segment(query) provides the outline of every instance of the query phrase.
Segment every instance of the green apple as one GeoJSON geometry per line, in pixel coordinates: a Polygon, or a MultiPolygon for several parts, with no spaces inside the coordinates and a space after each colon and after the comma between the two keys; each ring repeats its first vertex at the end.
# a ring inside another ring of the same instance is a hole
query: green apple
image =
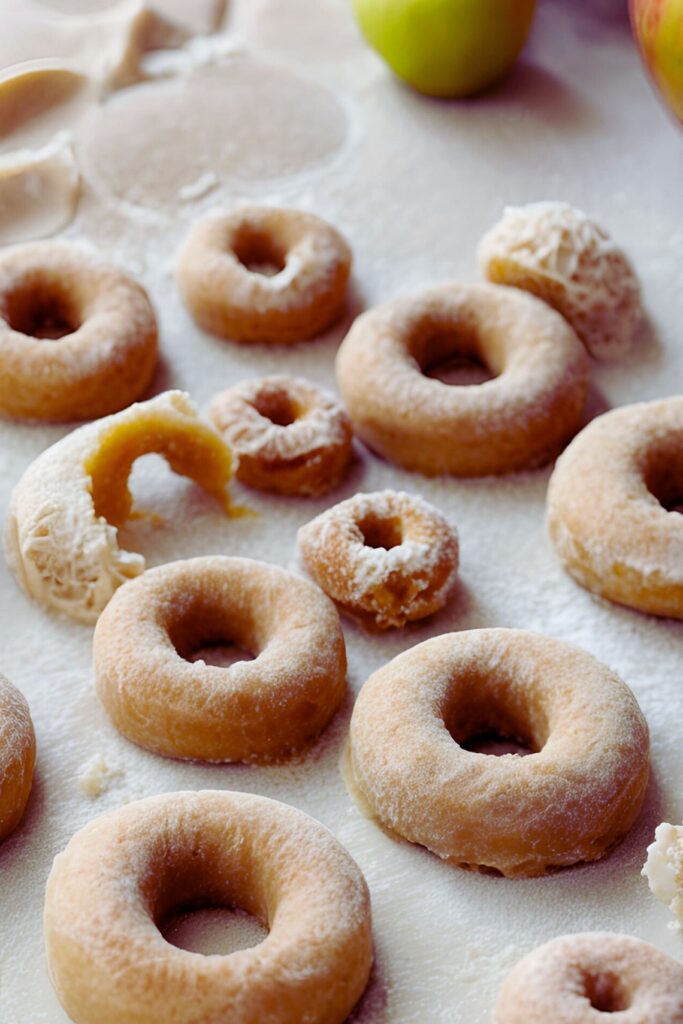
{"type": "Polygon", "coordinates": [[[419,91],[437,97],[464,97],[478,93],[502,78],[511,66],[526,40],[534,16],[535,0],[353,0],[354,10],[365,37],[398,76],[419,91]]]}
{"type": "Polygon", "coordinates": [[[645,63],[656,85],[679,120],[683,122],[683,0],[630,0],[630,12],[633,29],[645,63]]]}

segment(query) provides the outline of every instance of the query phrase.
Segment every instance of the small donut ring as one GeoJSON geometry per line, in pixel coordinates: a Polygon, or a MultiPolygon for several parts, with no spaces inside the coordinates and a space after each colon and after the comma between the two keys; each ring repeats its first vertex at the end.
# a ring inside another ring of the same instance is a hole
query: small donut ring
{"type": "Polygon", "coordinates": [[[444,860],[470,867],[494,869],[507,876],[536,876],[551,868],[599,858],[629,830],[641,808],[649,775],[649,745],[647,725],[632,693],[620,679],[589,654],[557,640],[522,630],[481,629],[435,637],[403,653],[370,677],[357,698],[350,726],[350,770],[354,789],[378,819],[405,839],[425,846],[444,860]],[[509,754],[498,757],[465,749],[466,741],[491,731],[521,741],[534,752],[527,756],[509,754]]]}
{"type": "Polygon", "coordinates": [[[352,429],[348,417],[337,401],[321,389],[305,380],[281,375],[245,381],[215,397],[210,406],[210,418],[238,458],[236,476],[244,484],[262,490],[289,495],[314,496],[328,492],[338,485],[346,472],[352,455],[352,429]]]}
{"type": "Polygon", "coordinates": [[[679,504],[683,491],[683,397],[674,397],[615,409],[593,420],[575,439],[559,460],[548,485],[548,530],[564,567],[581,586],[607,599],[653,615],[683,619],[683,519],[677,511],[668,511],[679,504]]]}
{"type": "Polygon", "coordinates": [[[337,320],[344,306],[351,265],[351,251],[340,233],[320,217],[297,210],[250,206],[233,212],[202,219],[193,226],[179,254],[177,280],[185,302],[195,322],[209,333],[237,341],[288,343],[309,339],[319,335],[337,320]],[[263,270],[275,267],[275,274],[270,276],[263,270]]]}
{"type": "Polygon", "coordinates": [[[460,550],[456,531],[435,508],[417,496],[403,492],[386,490],[368,494],[360,493],[332,507],[301,528],[298,533],[299,548],[308,571],[325,592],[352,614],[380,628],[402,626],[407,622],[426,617],[443,606],[455,581],[460,550]]]}
{"type": "Polygon", "coordinates": [[[366,883],[354,860],[324,827],[295,808],[261,796],[223,791],[168,793],[138,801],[88,823],[55,859],[46,890],[44,927],[50,975],[63,1008],[75,1024],[218,1024],[342,1024],[366,988],[372,960],[370,905],[366,883]],[[200,956],[169,944],[158,929],[173,911],[200,903],[242,908],[269,926],[269,935],[257,946],[225,955],[200,956]]]}
{"type": "Polygon", "coordinates": [[[97,691],[116,728],[133,742],[166,756],[214,761],[261,761],[281,758],[299,749],[316,737],[330,721],[345,694],[346,662],[344,639],[335,607],[315,585],[282,569],[249,559],[214,556],[180,561],[153,569],[119,589],[98,620],[93,641],[97,691]],[[253,661],[243,661],[226,668],[186,660],[195,650],[232,639],[255,655],[253,661]]]}
{"type": "Polygon", "coordinates": [[[355,322],[339,349],[336,366],[338,384],[356,433],[375,451],[401,466],[430,475],[478,476],[505,473],[540,465],[555,456],[579,427],[588,384],[588,360],[581,342],[561,316],[539,300],[515,289],[489,284],[464,285],[452,284],[433,288],[415,297],[398,299],[363,314],[355,322]],[[497,377],[477,386],[450,385],[424,375],[423,371],[456,354],[481,360],[497,377]]]}
{"type": "Polygon", "coordinates": [[[22,819],[31,791],[36,750],[35,735],[27,702],[19,691],[0,673],[0,843],[10,835],[22,819]]]}
{"type": "Polygon", "coordinates": [[[0,256],[0,412],[13,417],[60,421],[90,419],[117,412],[141,396],[151,381],[157,361],[157,327],[153,308],[144,289],[120,270],[67,243],[39,242],[12,248],[0,256]],[[53,331],[53,340],[35,335],[42,330],[53,331]]]}
{"type": "Polygon", "coordinates": [[[504,982],[493,1015],[494,1024],[598,1024],[613,1013],[620,1024],[683,1024],[683,965],[646,942],[628,936],[609,933],[585,933],[559,937],[537,948],[518,963],[504,982]]]}
{"type": "Polygon", "coordinates": [[[194,480],[220,502],[227,514],[231,511],[227,489],[232,469],[231,453],[215,430],[200,421],[187,394],[173,390],[75,430],[42,453],[28,468],[12,491],[4,538],[7,561],[22,589],[37,602],[80,622],[93,623],[119,585],[144,571],[146,562],[142,554],[124,550],[118,546],[117,530],[132,514],[132,495],[127,484],[133,461],[150,451],[164,456],[173,470],[194,480]]]}

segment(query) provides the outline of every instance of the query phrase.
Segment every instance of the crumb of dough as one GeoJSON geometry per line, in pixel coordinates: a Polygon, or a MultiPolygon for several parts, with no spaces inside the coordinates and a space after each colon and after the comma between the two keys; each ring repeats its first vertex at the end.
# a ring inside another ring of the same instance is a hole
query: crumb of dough
{"type": "Polygon", "coordinates": [[[109,790],[116,781],[122,779],[125,773],[123,768],[108,763],[102,753],[97,753],[85,764],[81,768],[78,778],[78,785],[83,794],[93,799],[97,799],[109,790]]]}

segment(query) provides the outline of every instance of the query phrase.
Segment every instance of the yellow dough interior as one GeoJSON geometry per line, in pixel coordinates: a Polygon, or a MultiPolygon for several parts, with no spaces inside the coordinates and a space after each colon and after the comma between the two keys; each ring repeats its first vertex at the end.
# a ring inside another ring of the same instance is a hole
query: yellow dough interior
{"type": "Polygon", "coordinates": [[[198,421],[179,422],[161,410],[142,411],[136,419],[116,424],[101,440],[97,450],[84,467],[91,478],[91,493],[96,513],[118,528],[130,517],[133,499],[128,486],[128,480],[134,461],[145,454],[156,453],[164,457],[173,471],[194,481],[210,494],[216,497],[229,514],[239,514],[232,508],[226,486],[231,476],[232,462],[230,450],[213,430],[198,421]]]}

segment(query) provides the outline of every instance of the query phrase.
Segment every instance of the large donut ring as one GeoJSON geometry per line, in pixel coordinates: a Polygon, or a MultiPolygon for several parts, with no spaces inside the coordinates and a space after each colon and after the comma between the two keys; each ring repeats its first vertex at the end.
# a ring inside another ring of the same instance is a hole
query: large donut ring
{"type": "Polygon", "coordinates": [[[478,476],[504,473],[540,465],[555,456],[579,427],[588,384],[588,360],[581,342],[562,317],[539,300],[518,290],[490,284],[464,285],[452,284],[431,289],[415,297],[395,300],[359,316],[342,344],[337,357],[337,380],[356,433],[374,450],[399,465],[430,475],[478,476]],[[475,387],[450,385],[424,375],[424,371],[456,354],[481,360],[497,377],[475,387]]]}
{"type": "Polygon", "coordinates": [[[301,528],[298,533],[299,548],[308,571],[325,592],[352,614],[380,628],[396,626],[430,615],[443,606],[455,581],[458,566],[459,550],[457,532],[435,508],[416,495],[387,490],[368,494],[360,493],[332,507],[301,528]]]}
{"type": "Polygon", "coordinates": [[[241,482],[257,489],[290,495],[315,496],[330,491],[339,484],[347,469],[352,455],[352,430],[348,415],[331,396],[306,380],[284,376],[273,376],[245,381],[215,397],[210,406],[210,417],[238,459],[236,475],[241,482]]]}
{"type": "Polygon", "coordinates": [[[270,799],[244,793],[205,791],[164,794],[136,802],[90,822],[56,858],[47,884],[44,927],[51,978],[64,1009],[76,1024],[219,1024],[342,1024],[363,993],[373,959],[368,888],[354,860],[326,829],[300,811],[270,799]],[[259,945],[227,955],[202,956],[172,946],[158,930],[171,911],[201,903],[241,908],[267,925],[270,934],[259,945]]]}
{"type": "Polygon", "coordinates": [[[120,589],[99,618],[94,637],[95,671],[99,695],[118,731],[143,747],[168,756],[213,761],[248,761],[281,759],[315,738],[329,723],[345,694],[346,660],[343,635],[335,607],[315,585],[280,568],[249,559],[212,556],[173,563],[153,569],[120,589]],[[226,668],[185,660],[204,646],[232,640],[255,655],[254,660],[239,662],[226,668]]]}
{"type": "Polygon", "coordinates": [[[22,819],[31,790],[36,751],[35,736],[28,706],[22,694],[0,673],[0,842],[10,835],[22,819]]]}
{"type": "Polygon", "coordinates": [[[425,846],[444,860],[470,867],[494,869],[507,876],[535,876],[549,868],[598,859],[628,831],[640,811],[649,775],[648,727],[632,693],[620,679],[587,653],[554,639],[521,630],[481,629],[435,637],[403,653],[369,678],[356,701],[350,728],[350,770],[354,789],[378,820],[406,839],[425,846]],[[465,743],[490,731],[523,742],[533,754],[495,756],[466,750],[465,743]]]}
{"type": "Polygon", "coordinates": [[[550,481],[548,493],[548,521],[550,536],[566,569],[580,585],[607,599],[655,615],[683,619],[683,517],[671,508],[679,504],[683,493],[683,397],[675,397],[616,409],[595,419],[579,434],[559,460],[550,481]]]}
{"type": "Polygon", "coordinates": [[[518,963],[504,982],[493,1015],[494,1024],[593,1024],[612,1019],[608,1014],[613,1014],[620,1024],[683,1024],[683,965],[646,942],[628,936],[608,933],[587,933],[563,936],[540,946],[518,963]]]}
{"type": "Polygon", "coordinates": [[[180,252],[177,270],[178,283],[187,306],[196,323],[210,333],[237,341],[290,343],[312,338],[322,333],[339,317],[344,306],[351,265],[351,251],[339,232],[318,216],[295,210],[253,206],[222,215],[213,215],[200,221],[193,226],[180,252]],[[266,269],[275,269],[270,277],[266,269]]]}
{"type": "Polygon", "coordinates": [[[230,508],[226,488],[232,469],[230,451],[217,433],[199,420],[195,409],[186,394],[174,390],[74,431],[41,454],[28,468],[12,492],[5,530],[5,549],[8,563],[25,592],[39,603],[84,623],[93,623],[119,585],[144,571],[146,561],[141,554],[119,548],[116,529],[131,515],[132,497],[126,483],[134,460],[150,451],[164,455],[173,471],[190,478],[219,500],[227,512],[230,508]]]}
{"type": "Polygon", "coordinates": [[[144,289],[126,274],[69,243],[40,242],[9,249],[0,256],[0,411],[8,416],[45,420],[84,420],[116,412],[140,397],[151,382],[157,359],[157,328],[154,312],[144,289]]]}

